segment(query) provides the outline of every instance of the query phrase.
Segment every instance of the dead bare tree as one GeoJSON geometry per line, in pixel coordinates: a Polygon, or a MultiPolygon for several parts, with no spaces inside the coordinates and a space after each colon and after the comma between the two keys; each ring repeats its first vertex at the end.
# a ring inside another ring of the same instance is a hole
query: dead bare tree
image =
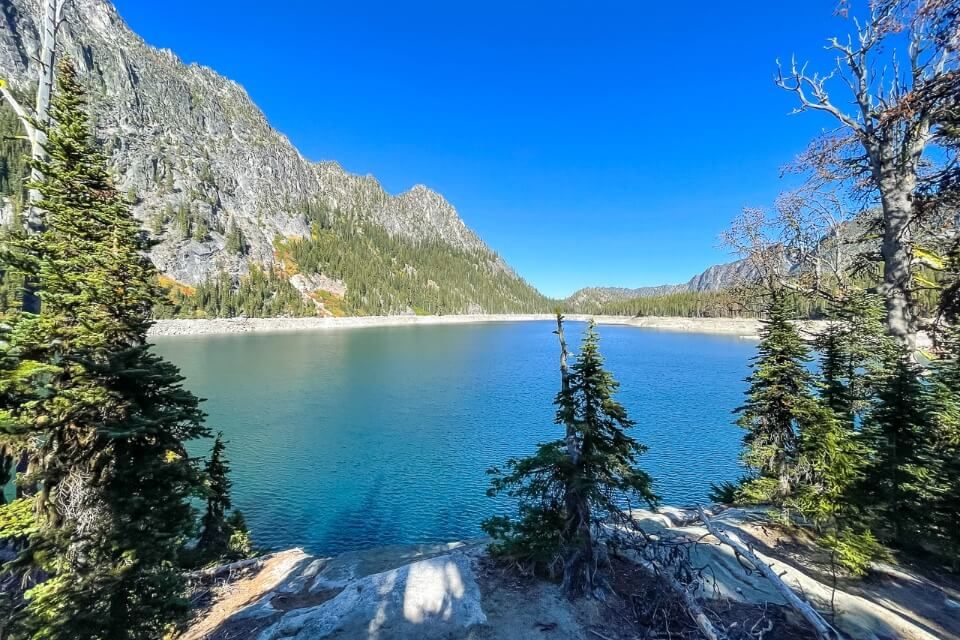
{"type": "Polygon", "coordinates": [[[879,289],[885,300],[888,332],[910,349],[915,346],[918,326],[913,288],[914,231],[918,215],[916,203],[924,163],[936,134],[942,102],[956,98],[945,94],[942,100],[917,100],[912,97],[957,72],[958,61],[955,35],[943,35],[945,12],[951,4],[938,0],[875,0],[869,3],[869,15],[863,22],[850,16],[856,35],[829,39],[826,49],[836,54],[836,66],[827,74],[812,73],[793,59],[787,71],[778,65],[777,85],[796,95],[800,105],[795,112],[814,111],[826,113],[838,123],[838,129],[814,142],[800,163],[813,180],[821,184],[842,183],[879,202],[881,213],[883,281],[879,289]],[[841,100],[833,98],[828,87],[840,86],[845,95],[841,100]],[[847,96],[855,108],[846,110],[847,96]],[[897,51],[897,45],[902,45],[904,54],[897,51]]]}
{"type": "Polygon", "coordinates": [[[843,298],[851,288],[850,278],[859,268],[858,263],[864,256],[855,246],[860,240],[858,234],[847,231],[856,219],[844,199],[834,191],[801,189],[781,194],[775,203],[776,225],[780,234],[778,240],[783,250],[785,259],[791,266],[792,281],[800,291],[835,301],[843,298]]]}
{"type": "MultiPolygon", "coordinates": [[[[20,104],[11,91],[6,80],[0,77],[0,92],[16,114],[24,128],[31,150],[31,168],[26,225],[27,233],[36,233],[42,230],[43,224],[42,214],[37,205],[41,197],[36,185],[44,180],[38,164],[46,159],[46,132],[50,119],[49,110],[52,91],[57,33],[62,22],[64,8],[69,0],[43,0],[43,16],[39,26],[40,36],[40,46],[37,60],[39,65],[38,84],[32,112],[20,104]]],[[[23,296],[23,310],[32,313],[40,313],[40,301],[32,284],[28,279],[23,296]]]]}
{"type": "Polygon", "coordinates": [[[786,260],[783,248],[779,241],[776,217],[766,210],[758,208],[744,208],[739,216],[733,220],[730,227],[721,234],[721,242],[743,258],[749,265],[742,280],[733,284],[737,298],[753,312],[759,313],[767,306],[768,298],[776,297],[790,285],[790,265],[786,260]]]}

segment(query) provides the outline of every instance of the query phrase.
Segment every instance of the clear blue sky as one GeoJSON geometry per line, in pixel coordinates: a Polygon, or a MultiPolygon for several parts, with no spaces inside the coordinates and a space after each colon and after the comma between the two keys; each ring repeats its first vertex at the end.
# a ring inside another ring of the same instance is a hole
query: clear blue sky
{"type": "Polygon", "coordinates": [[[186,61],[202,63],[243,84],[274,126],[288,136],[307,158],[336,160],[351,172],[375,175],[392,194],[422,182],[450,199],[468,225],[544,293],[559,297],[587,285],[638,286],[684,281],[710,264],[729,259],[716,238],[742,206],[767,206],[784,186],[778,174],[811,137],[832,122],[813,114],[789,116],[794,100],[772,84],[776,57],[824,60],[822,45],[826,37],[846,33],[850,25],[832,14],[838,0],[710,2],[474,2],[259,0],[114,0],[123,18],[152,45],[170,48],[186,61]]]}

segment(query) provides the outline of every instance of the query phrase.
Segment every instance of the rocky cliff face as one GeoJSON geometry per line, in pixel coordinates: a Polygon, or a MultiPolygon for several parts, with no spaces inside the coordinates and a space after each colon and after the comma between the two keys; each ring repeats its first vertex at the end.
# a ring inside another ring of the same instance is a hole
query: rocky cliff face
{"type": "MultiPolygon", "coordinates": [[[[136,215],[161,241],[150,255],[161,271],[179,282],[192,285],[226,272],[235,277],[246,273],[252,263],[268,264],[274,260],[274,238],[303,236],[309,232],[308,211],[334,211],[379,225],[393,234],[413,241],[440,240],[455,249],[481,253],[496,271],[513,274],[463,222],[444,197],[420,185],[396,197],[386,193],[373,177],[348,174],[336,163],[306,161],[283,135],[274,130],[241,86],[200,65],[184,65],[172,51],[154,49],[131,31],[108,0],[70,0],[59,38],[59,54],[71,56],[89,88],[97,135],[115,173],[118,187],[129,194],[136,215]],[[225,251],[231,224],[241,231],[248,249],[246,253],[225,251]]],[[[40,9],[37,0],[3,0],[0,4],[0,74],[15,87],[29,93],[37,76],[35,57],[38,46],[37,18],[40,9]]]]}
{"type": "Polygon", "coordinates": [[[589,307],[609,302],[677,293],[722,291],[742,282],[747,282],[754,277],[754,269],[745,259],[712,266],[683,284],[665,285],[638,288],[594,287],[580,289],[566,300],[575,309],[587,311],[589,307]]]}
{"type": "MultiPolygon", "coordinates": [[[[747,259],[712,266],[682,284],[635,288],[594,287],[581,289],[567,299],[574,309],[586,312],[604,303],[677,293],[704,292],[714,292],[728,290],[740,284],[746,284],[756,281],[757,270],[747,259]]],[[[821,239],[814,254],[822,258],[825,269],[829,269],[828,265],[844,265],[844,270],[851,273],[857,266],[862,267],[870,259],[875,260],[877,249],[876,240],[880,223],[878,209],[869,209],[843,222],[831,233],[821,239]]],[[[919,245],[937,246],[940,237],[957,227],[956,214],[952,212],[932,214],[927,222],[927,228],[920,228],[915,231],[919,245]]],[[[799,276],[805,267],[801,264],[794,263],[784,255],[784,271],[792,276],[799,276]]]]}
{"type": "Polygon", "coordinates": [[[712,266],[694,277],[682,286],[684,291],[703,292],[719,291],[728,289],[737,284],[751,281],[756,275],[755,269],[745,260],[738,260],[733,262],[712,266]]]}

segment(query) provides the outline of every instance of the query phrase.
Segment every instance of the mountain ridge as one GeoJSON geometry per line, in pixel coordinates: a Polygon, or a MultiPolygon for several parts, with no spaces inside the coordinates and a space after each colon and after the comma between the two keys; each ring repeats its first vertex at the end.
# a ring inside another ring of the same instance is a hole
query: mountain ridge
{"type": "MultiPolygon", "coordinates": [[[[526,282],[466,224],[444,196],[420,182],[396,194],[389,194],[374,176],[349,173],[336,159],[313,161],[305,157],[286,135],[274,128],[241,84],[198,62],[185,63],[172,49],[152,47],[129,27],[109,0],[71,0],[58,38],[58,53],[74,60],[88,88],[97,138],[109,159],[118,188],[127,192],[135,215],[158,241],[151,251],[152,261],[181,294],[174,295],[189,313],[266,313],[268,309],[220,302],[204,310],[183,294],[198,289],[225,295],[215,281],[226,278],[235,290],[256,270],[269,269],[281,274],[268,286],[292,288],[307,306],[268,308],[273,313],[379,313],[429,312],[433,313],[520,312],[549,311],[555,304],[526,282]],[[309,253],[295,243],[313,244],[319,228],[339,235],[345,251],[363,250],[371,262],[381,259],[381,269],[404,272],[418,284],[395,281],[390,291],[381,291],[357,275],[359,268],[335,270],[331,265],[346,260],[327,242],[322,251],[313,245],[309,272],[300,273],[292,255],[309,253]],[[384,230],[392,237],[437,251],[437,244],[448,246],[456,269],[480,271],[454,285],[442,281],[443,265],[398,264],[394,248],[354,246],[368,225],[384,230]],[[239,251],[230,249],[232,234],[241,239],[239,251]],[[347,297],[350,304],[336,304],[337,299],[347,297]]],[[[37,5],[29,0],[6,0],[0,18],[0,67],[12,85],[27,93],[36,81],[37,5]]],[[[593,311],[605,302],[694,291],[717,291],[746,275],[743,260],[708,268],[685,283],[636,288],[590,287],[578,290],[562,301],[572,310],[593,311]]],[[[13,216],[12,200],[6,197],[5,219],[13,216]]]]}
{"type": "Polygon", "coordinates": [[[598,309],[605,303],[682,293],[717,292],[725,290],[738,283],[748,281],[756,271],[746,259],[713,265],[693,276],[686,283],[649,286],[636,288],[616,287],[587,287],[579,289],[565,299],[574,310],[587,312],[593,309],[598,309]]]}
{"type": "MultiPolygon", "coordinates": [[[[335,218],[359,225],[373,225],[408,243],[442,243],[492,278],[508,278],[513,297],[545,300],[470,228],[444,196],[419,183],[393,196],[372,176],[348,173],[336,160],[310,161],[284,134],[273,128],[242,85],[197,62],[184,63],[174,51],[152,47],[128,26],[109,0],[70,0],[58,36],[58,55],[71,57],[88,90],[97,139],[106,154],[118,188],[129,194],[134,215],[153,231],[158,244],[151,250],[151,259],[168,279],[191,287],[223,277],[236,283],[254,268],[290,268],[278,263],[277,240],[311,239],[317,222],[335,218]],[[243,240],[241,251],[227,251],[231,226],[243,240]]],[[[0,68],[12,86],[28,93],[37,76],[38,6],[29,0],[7,0],[0,15],[0,68]]],[[[414,306],[394,292],[368,292],[353,305],[402,313],[414,306]]],[[[431,286],[456,288],[463,312],[479,305],[475,288],[461,283],[434,282],[431,286]]],[[[364,282],[342,283],[342,289],[369,289],[364,282]]],[[[410,284],[420,296],[429,284],[426,280],[410,284]]],[[[305,274],[338,280],[340,273],[305,274]]],[[[5,208],[8,222],[13,212],[9,200],[5,208]]],[[[417,265],[395,265],[399,269],[413,268],[417,265]]]]}

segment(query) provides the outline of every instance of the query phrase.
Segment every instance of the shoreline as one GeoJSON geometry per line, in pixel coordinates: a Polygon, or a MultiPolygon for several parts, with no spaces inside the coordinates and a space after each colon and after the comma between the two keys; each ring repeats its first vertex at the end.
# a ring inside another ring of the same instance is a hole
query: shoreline
{"type": "MultiPolygon", "coordinates": [[[[477,314],[471,315],[428,316],[363,316],[332,318],[308,317],[178,319],[157,320],[147,334],[151,337],[164,337],[261,333],[348,329],[370,327],[388,327],[422,325],[443,325],[513,322],[553,321],[555,314],[477,314]]],[[[572,321],[587,321],[593,318],[598,325],[617,325],[663,331],[733,336],[748,339],[757,339],[761,324],[759,320],[747,318],[701,318],[654,316],[641,317],[570,314],[564,317],[572,321]]]]}
{"type": "MultiPolygon", "coordinates": [[[[396,640],[434,640],[477,636],[494,640],[542,637],[543,620],[563,622],[551,637],[568,640],[596,635],[601,638],[623,637],[623,631],[638,630],[627,616],[611,617],[608,611],[631,611],[635,603],[611,590],[607,604],[617,608],[598,610],[583,600],[565,598],[558,583],[547,580],[517,580],[516,574],[491,563],[486,537],[444,543],[396,544],[325,556],[295,546],[220,567],[204,581],[196,581],[208,597],[178,640],[201,640],[212,637],[251,638],[295,638],[369,637],[369,629],[387,629],[386,637],[396,640]]],[[[794,593],[799,592],[823,615],[837,606],[831,622],[844,639],[869,640],[879,637],[914,640],[957,637],[949,583],[899,563],[874,563],[870,575],[857,582],[836,584],[821,548],[811,541],[789,542],[767,528],[771,518],[765,506],[748,508],[714,505],[705,508],[712,521],[743,539],[757,539],[763,551],[756,552],[794,593]]],[[[752,576],[729,547],[704,538],[715,537],[693,508],[662,506],[658,510],[634,509],[629,514],[640,529],[661,539],[694,545],[699,566],[708,567],[693,583],[703,605],[736,602],[732,615],[720,621],[731,628],[743,622],[746,610],[759,620],[776,621],[774,637],[798,637],[799,623],[789,624],[783,592],[767,579],[752,576]]],[[[611,554],[612,571],[621,570],[622,593],[640,592],[645,587],[663,588],[654,571],[633,551],[611,554]]],[[[718,616],[731,611],[729,604],[713,609],[718,616]]],[[[677,621],[689,617],[685,609],[677,612],[677,621]]]]}

